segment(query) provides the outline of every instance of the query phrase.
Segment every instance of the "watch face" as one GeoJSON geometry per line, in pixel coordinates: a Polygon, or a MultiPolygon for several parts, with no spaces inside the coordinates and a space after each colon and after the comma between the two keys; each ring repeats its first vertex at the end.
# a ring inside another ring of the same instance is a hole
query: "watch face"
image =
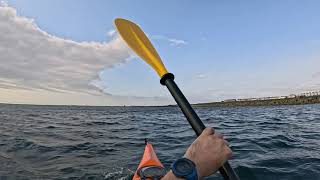
{"type": "Polygon", "coordinates": [[[147,166],[149,167],[145,167],[140,170],[140,176],[146,178],[157,178],[162,177],[164,176],[166,172],[165,172],[164,168],[156,166],[147,166]]]}
{"type": "Polygon", "coordinates": [[[175,168],[179,173],[184,174],[189,174],[193,172],[194,166],[191,162],[184,160],[180,160],[176,162],[175,167],[175,168]]]}

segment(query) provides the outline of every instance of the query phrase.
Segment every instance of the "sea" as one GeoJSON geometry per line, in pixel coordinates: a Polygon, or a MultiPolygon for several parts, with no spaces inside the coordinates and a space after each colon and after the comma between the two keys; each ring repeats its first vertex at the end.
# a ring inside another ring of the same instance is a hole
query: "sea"
{"type": "MultiPolygon", "coordinates": [[[[152,144],[159,158],[168,170],[172,162],[182,156],[187,148],[194,140],[196,136],[178,107],[107,107],[18,105],[0,104],[0,180],[5,180],[70,179],[129,179],[137,167],[144,149],[144,141],[146,137],[152,144]]],[[[233,151],[233,158],[228,161],[242,180],[320,180],[320,104],[310,105],[255,107],[237,107],[229,108],[203,107],[195,109],[206,126],[213,127],[227,138],[233,151]]],[[[224,178],[217,172],[206,179],[220,180],[224,178]]]]}

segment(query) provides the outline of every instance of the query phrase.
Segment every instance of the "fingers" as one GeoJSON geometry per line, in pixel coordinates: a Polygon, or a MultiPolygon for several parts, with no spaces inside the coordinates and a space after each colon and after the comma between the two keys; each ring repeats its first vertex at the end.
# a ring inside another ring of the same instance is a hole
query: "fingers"
{"type": "Polygon", "coordinates": [[[205,128],[202,133],[201,135],[208,136],[214,134],[214,129],[212,128],[205,128]]]}
{"type": "Polygon", "coordinates": [[[212,135],[221,139],[224,139],[224,136],[223,135],[219,133],[215,133],[215,132],[214,128],[205,128],[202,133],[201,135],[206,136],[212,135]]]}
{"type": "Polygon", "coordinates": [[[217,133],[211,136],[213,141],[214,140],[216,139],[217,140],[218,139],[221,143],[221,145],[229,147],[229,142],[226,140],[225,140],[223,135],[219,133],[217,133]]]}
{"type": "Polygon", "coordinates": [[[204,129],[204,130],[201,135],[204,136],[210,136],[210,140],[211,139],[213,140],[217,138],[220,139],[221,143],[221,145],[226,146],[228,149],[228,151],[232,152],[230,148],[229,149],[229,145],[228,141],[225,140],[223,135],[219,133],[215,133],[214,129],[212,128],[208,128],[204,129]]]}
{"type": "Polygon", "coordinates": [[[226,140],[225,140],[223,135],[221,134],[217,134],[216,137],[222,140],[223,144],[227,146],[228,148],[229,146],[229,142],[226,140]]]}
{"type": "Polygon", "coordinates": [[[217,137],[217,138],[224,139],[224,136],[222,135],[223,134],[217,133],[213,135],[217,137]]]}
{"type": "Polygon", "coordinates": [[[224,139],[224,143],[229,147],[229,142],[225,140],[224,139]]]}
{"type": "Polygon", "coordinates": [[[225,155],[227,159],[231,159],[232,155],[233,155],[232,151],[227,145],[225,149],[224,148],[225,155]]]}

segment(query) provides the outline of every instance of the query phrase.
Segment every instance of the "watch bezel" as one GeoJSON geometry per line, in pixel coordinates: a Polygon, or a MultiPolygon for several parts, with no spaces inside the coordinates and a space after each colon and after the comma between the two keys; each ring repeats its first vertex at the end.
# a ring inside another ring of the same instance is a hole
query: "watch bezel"
{"type": "Polygon", "coordinates": [[[177,160],[172,164],[171,170],[172,169],[174,175],[175,173],[175,176],[182,178],[186,178],[186,177],[194,174],[196,170],[196,166],[195,166],[194,162],[186,158],[182,158],[177,160]],[[188,163],[189,166],[190,164],[192,168],[187,172],[183,172],[179,171],[177,167],[175,167],[179,164],[177,163],[188,163]]]}

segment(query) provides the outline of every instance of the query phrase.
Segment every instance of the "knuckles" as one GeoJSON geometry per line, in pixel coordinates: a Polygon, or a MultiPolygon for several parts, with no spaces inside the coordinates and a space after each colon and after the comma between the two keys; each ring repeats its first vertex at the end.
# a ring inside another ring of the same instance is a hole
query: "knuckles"
{"type": "Polygon", "coordinates": [[[202,133],[202,135],[209,135],[214,133],[214,129],[212,128],[208,128],[208,127],[204,129],[202,133]]]}
{"type": "Polygon", "coordinates": [[[227,150],[225,151],[227,159],[229,159],[233,156],[233,152],[232,151],[229,147],[225,149],[227,150]]]}

